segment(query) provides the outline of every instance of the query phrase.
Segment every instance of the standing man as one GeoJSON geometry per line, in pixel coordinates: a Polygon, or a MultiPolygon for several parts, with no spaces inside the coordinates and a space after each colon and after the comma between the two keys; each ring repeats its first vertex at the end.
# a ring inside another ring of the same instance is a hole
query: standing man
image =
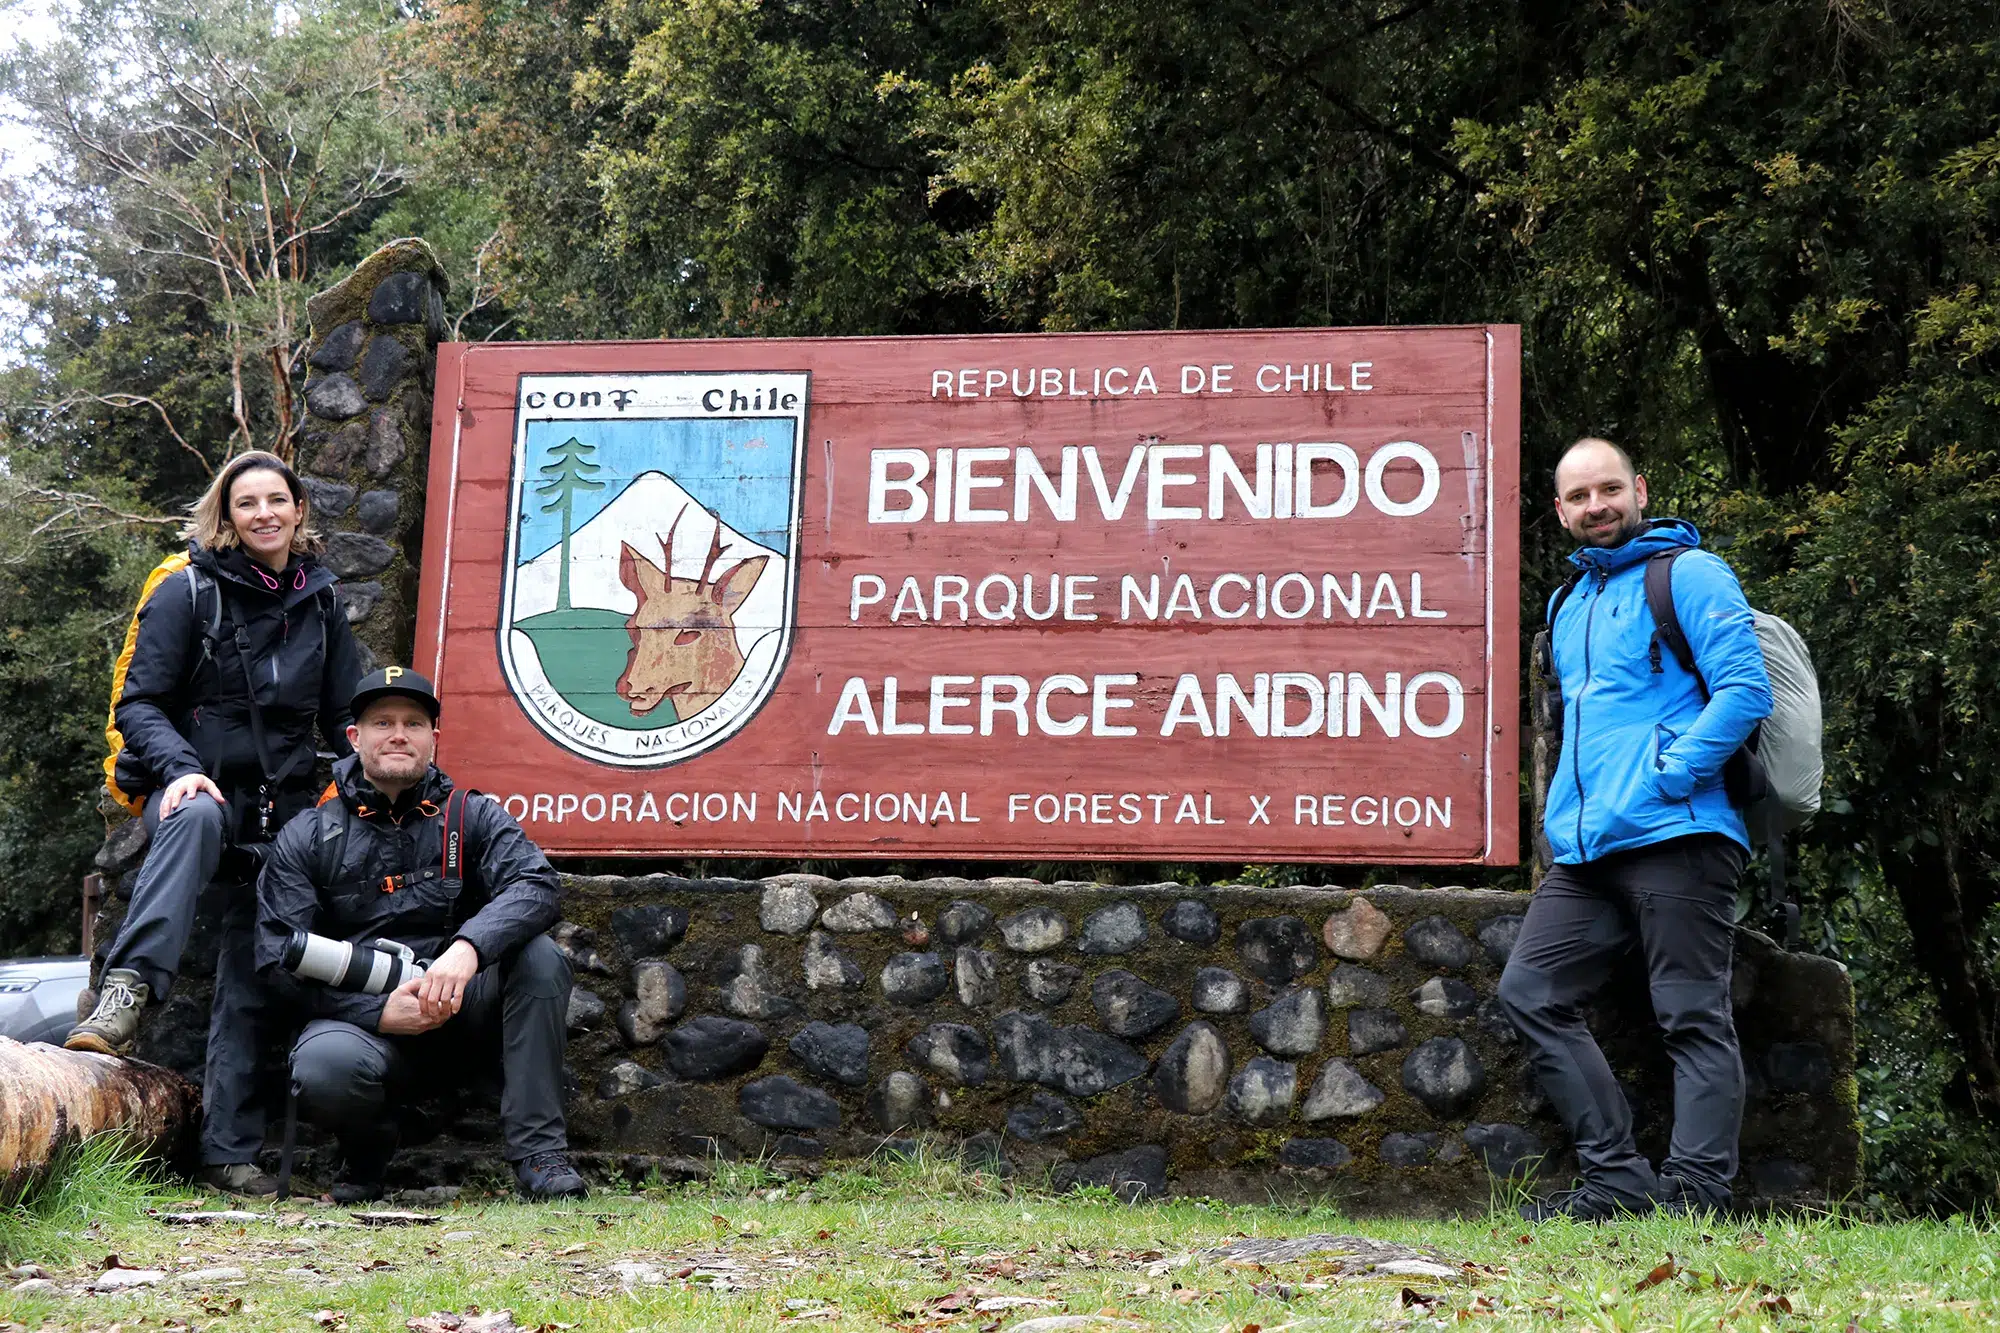
{"type": "Polygon", "coordinates": [[[1735,888],[1750,853],[1745,821],[1724,788],[1723,768],[1772,708],[1771,693],[1749,606],[1729,565],[1699,547],[1699,533],[1686,521],[1645,519],[1647,484],[1624,451],[1606,440],[1584,437],[1567,450],[1556,471],[1556,514],[1582,547],[1569,558],[1579,572],[1551,602],[1550,642],[1563,702],[1563,744],[1543,819],[1553,864],[1535,893],[1499,986],[1499,999],[1528,1044],[1532,1066],[1577,1147],[1582,1187],[1523,1206],[1531,1222],[1557,1216],[1597,1220],[1656,1207],[1723,1208],[1730,1202],[1744,1097],[1744,1077],[1731,1006],[1735,888]],[[1641,958],[1674,1070],[1674,1119],[1670,1151],[1658,1170],[1635,1148],[1630,1107],[1584,1021],[1583,1007],[1620,964],[1637,967],[1641,958]],[[1684,549],[1671,566],[1673,606],[1700,674],[1689,673],[1657,640],[1644,585],[1649,558],[1684,549]]]}
{"type": "Polygon", "coordinates": [[[338,1132],[348,1173],[334,1195],[342,1203],[381,1197],[396,1136],[387,1108],[478,1049],[498,1030],[503,1088],[500,1123],[521,1192],[531,1199],[583,1197],[587,1187],[568,1161],[561,1072],[571,967],[546,932],[558,920],[559,881],[543,854],[496,802],[462,793],[433,764],[440,706],[429,681],[404,667],[388,667],[362,677],[351,702],[353,755],[335,764],[333,789],[316,810],[289,822],[275,843],[259,883],[256,961],[261,975],[278,982],[294,932],[304,931],[361,945],[392,939],[432,962],[425,973],[380,996],[300,982],[311,1018],[290,1053],[292,1080],[305,1118],[338,1132]]]}

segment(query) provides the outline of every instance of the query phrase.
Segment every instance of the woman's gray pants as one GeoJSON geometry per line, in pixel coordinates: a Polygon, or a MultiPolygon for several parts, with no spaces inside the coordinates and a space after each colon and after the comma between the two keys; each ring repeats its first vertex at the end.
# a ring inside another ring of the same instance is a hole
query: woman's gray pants
{"type": "MultiPolygon", "coordinates": [[[[252,1162],[264,1139],[266,1111],[258,1094],[256,1068],[272,1000],[254,970],[255,884],[218,885],[224,898],[203,1081],[204,1107],[201,1147],[204,1166],[252,1162]]],[[[227,809],[210,796],[196,791],[164,820],[158,812],[163,793],[155,792],[146,802],[143,816],[152,834],[126,916],[105,957],[105,969],[130,968],[149,988],[154,1005],[165,1000],[181,967],[202,891],[215,877],[226,846],[227,809]]]]}
{"type": "Polygon", "coordinates": [[[536,1153],[567,1148],[562,1075],[567,1007],[572,977],[569,961],[548,936],[531,938],[512,958],[483,968],[467,987],[460,1012],[436,1029],[414,1036],[386,1036],[340,1020],[318,1019],[308,1023],[291,1050],[291,1071],[302,1117],[353,1142],[380,1139],[391,1097],[401,1099],[434,1085],[441,1070],[462,1071],[467,1050],[485,1049],[497,1023],[503,1084],[500,1118],[507,1159],[518,1162],[536,1153]]]}

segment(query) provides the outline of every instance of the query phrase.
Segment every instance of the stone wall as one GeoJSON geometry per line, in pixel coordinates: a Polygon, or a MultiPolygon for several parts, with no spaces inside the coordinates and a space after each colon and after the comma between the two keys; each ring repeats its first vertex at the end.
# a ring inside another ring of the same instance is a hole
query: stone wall
{"type": "MultiPolygon", "coordinates": [[[[572,1140],[606,1165],[641,1173],[663,1155],[862,1156],[925,1135],[1018,1172],[1157,1191],[1265,1198],[1271,1189],[1327,1192],[1358,1208],[1428,1211],[1485,1206],[1492,1181],[1531,1167],[1564,1179],[1575,1165],[1492,995],[1526,902],[1522,895],[1460,889],[1203,888],[786,875],[760,881],[572,876],[561,942],[578,968],[571,1010],[572,1140]]],[[[1850,984],[1833,961],[1781,952],[1760,934],[1739,937],[1735,1007],[1752,1084],[1740,1192],[1763,1202],[1839,1197],[1859,1182],[1850,984]]],[[[1666,1062],[1636,974],[1606,1001],[1595,1022],[1641,1116],[1643,1144],[1660,1154],[1669,1095],[1666,1062]]]]}
{"type": "MultiPolygon", "coordinates": [[[[780,876],[758,881],[566,876],[565,920],[554,933],[577,969],[569,1010],[568,1111],[572,1145],[600,1178],[693,1175],[716,1157],[791,1159],[795,1167],[928,1145],[1037,1180],[1253,1199],[1301,1193],[1336,1198],[1352,1210],[1434,1214],[1485,1208],[1497,1177],[1527,1172],[1566,1182],[1575,1164],[1492,994],[1527,900],[1522,894],[1455,888],[1266,888],[780,876]]],[[[1839,964],[1738,933],[1734,1006],[1751,1085],[1738,1194],[1751,1204],[1825,1202],[1859,1185],[1851,985],[1839,964]]],[[[401,1187],[447,1185],[500,1168],[496,1081],[430,1100],[410,1121],[393,1177],[401,1187]]],[[[1611,987],[1591,1021],[1638,1112],[1641,1148],[1662,1155],[1670,1102],[1669,1070],[1636,966],[1611,987]]],[[[138,1055],[200,1078],[214,942],[205,912],[172,1000],[147,1019],[138,1055]]],[[[267,1097],[282,1105],[282,1048],[272,1048],[267,1097]]],[[[307,1175],[332,1166],[305,1133],[307,1175]]]]}

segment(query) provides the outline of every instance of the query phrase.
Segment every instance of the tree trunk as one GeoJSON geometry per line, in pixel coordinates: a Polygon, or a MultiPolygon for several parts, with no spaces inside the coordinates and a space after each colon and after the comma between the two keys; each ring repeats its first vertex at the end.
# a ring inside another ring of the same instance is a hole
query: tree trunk
{"type": "Polygon", "coordinates": [[[1940,1018],[1959,1043],[1975,1113],[1988,1122],[2000,1124],[2000,990],[1983,962],[1978,945],[1980,921],[1966,911],[1964,887],[1947,848],[1916,842],[1905,852],[1884,849],[1881,859],[1888,884],[1896,893],[1916,944],[1915,955],[1938,1001],[1940,1018]]]}
{"type": "Polygon", "coordinates": [[[201,1119],[201,1089],[176,1073],[149,1064],[0,1038],[0,1199],[13,1199],[67,1148],[98,1133],[123,1132],[143,1155],[179,1159],[188,1147],[201,1119]]]}

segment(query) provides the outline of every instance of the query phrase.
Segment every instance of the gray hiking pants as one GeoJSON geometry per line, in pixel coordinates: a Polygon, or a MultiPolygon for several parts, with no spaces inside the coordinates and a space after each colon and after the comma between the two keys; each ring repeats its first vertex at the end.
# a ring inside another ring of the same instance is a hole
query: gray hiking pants
{"type": "Polygon", "coordinates": [[[1660,1194],[1659,1176],[1679,1176],[1703,1205],[1726,1206],[1736,1172],[1745,1083],[1731,1005],[1735,886],[1748,857],[1737,843],[1719,834],[1681,838],[1549,871],[1538,886],[1501,979],[1497,996],[1527,1044],[1533,1069],[1574,1142],[1585,1184],[1613,1200],[1638,1208],[1660,1194]],[[1669,1154],[1657,1173],[1635,1146],[1630,1107],[1584,1020],[1583,1008],[1635,946],[1648,971],[1652,1003],[1674,1069],[1674,1117],[1669,1154]]]}
{"type": "Polygon", "coordinates": [[[483,968],[468,985],[460,1012],[440,1027],[416,1036],[386,1036],[340,1020],[320,1019],[309,1022],[291,1050],[291,1069],[302,1117],[355,1143],[380,1140],[392,1098],[403,1100],[433,1084],[442,1070],[463,1069],[468,1051],[485,1049],[497,1025],[503,1083],[500,1120],[508,1160],[567,1148],[562,1075],[571,966],[555,943],[545,935],[530,940],[510,959],[483,968]]]}
{"type": "MultiPolygon", "coordinates": [[[[204,1112],[201,1141],[203,1165],[251,1162],[263,1143],[267,1115],[257,1089],[256,1064],[266,1025],[272,1018],[270,997],[254,970],[255,883],[219,885],[224,897],[203,1080],[204,1112]]],[[[154,1005],[164,1001],[181,967],[203,889],[214,879],[226,846],[227,810],[210,796],[197,792],[163,820],[158,812],[163,793],[155,792],[146,802],[143,816],[152,834],[126,916],[105,957],[105,967],[132,969],[149,987],[154,1005]]]]}

